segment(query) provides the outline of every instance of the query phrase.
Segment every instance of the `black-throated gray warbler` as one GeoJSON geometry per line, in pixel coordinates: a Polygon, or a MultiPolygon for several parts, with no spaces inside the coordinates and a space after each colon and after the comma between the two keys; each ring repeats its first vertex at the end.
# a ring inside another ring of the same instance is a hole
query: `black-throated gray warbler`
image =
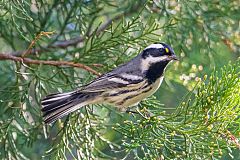
{"type": "Polygon", "coordinates": [[[133,106],[140,102],[143,99],[153,94],[159,87],[163,79],[163,74],[166,67],[169,62],[173,60],[178,60],[172,48],[168,45],[164,43],[159,43],[157,44],[153,44],[147,47],[137,56],[130,61],[99,77],[94,80],[90,83],[86,85],[75,91],[64,93],[56,94],[52,94],[43,99],[41,103],[43,107],[42,110],[45,123],[50,123],[80,108],[86,105],[93,104],[102,103],[106,103],[111,104],[115,106],[122,111],[127,110],[128,107],[133,106]]]}

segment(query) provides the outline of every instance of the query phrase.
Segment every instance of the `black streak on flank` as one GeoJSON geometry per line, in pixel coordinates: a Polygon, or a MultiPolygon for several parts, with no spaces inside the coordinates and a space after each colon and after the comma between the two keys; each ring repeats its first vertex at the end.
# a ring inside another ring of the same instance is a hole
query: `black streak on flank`
{"type": "Polygon", "coordinates": [[[148,79],[148,83],[151,84],[153,83],[159,78],[163,75],[164,71],[164,70],[169,62],[170,61],[162,61],[151,65],[147,71],[146,72],[146,78],[148,79]]]}
{"type": "Polygon", "coordinates": [[[115,96],[119,96],[119,95],[127,93],[136,91],[147,88],[149,86],[147,85],[143,86],[145,87],[141,87],[134,89],[127,88],[129,89],[127,90],[122,90],[118,92],[113,94],[112,94],[107,95],[112,97],[115,96]]]}
{"type": "Polygon", "coordinates": [[[130,99],[131,99],[140,95],[143,93],[145,93],[149,92],[152,88],[153,87],[150,87],[144,91],[142,91],[142,92],[137,94],[131,95],[125,98],[120,102],[117,103],[117,105],[123,105],[123,103],[130,99]]]}

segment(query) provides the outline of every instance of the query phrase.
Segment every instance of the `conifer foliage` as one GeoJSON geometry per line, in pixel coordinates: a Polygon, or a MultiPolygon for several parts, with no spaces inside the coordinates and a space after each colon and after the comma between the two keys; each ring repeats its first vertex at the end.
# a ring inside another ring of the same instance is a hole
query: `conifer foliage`
{"type": "Polygon", "coordinates": [[[240,98],[240,68],[239,53],[240,49],[239,22],[240,9],[237,0],[229,1],[211,1],[205,0],[199,1],[153,0],[120,0],[116,1],[106,0],[33,0],[15,1],[1,0],[0,6],[0,159],[125,159],[240,159],[240,128],[240,98]],[[179,57],[180,61],[170,65],[167,70],[164,81],[160,89],[154,96],[142,101],[139,106],[139,114],[133,115],[116,111],[114,107],[102,104],[87,106],[67,116],[51,125],[43,124],[40,100],[51,93],[71,91],[89,82],[96,77],[133,58],[145,47],[156,42],[165,42],[171,45],[179,57]]]}

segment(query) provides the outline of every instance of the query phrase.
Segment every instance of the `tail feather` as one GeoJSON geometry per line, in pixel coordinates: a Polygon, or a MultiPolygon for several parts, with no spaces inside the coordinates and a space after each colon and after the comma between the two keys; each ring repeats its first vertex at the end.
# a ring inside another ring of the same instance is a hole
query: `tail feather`
{"type": "Polygon", "coordinates": [[[42,107],[43,105],[42,111],[45,112],[55,110],[73,102],[75,100],[83,98],[84,94],[77,93],[73,94],[75,93],[69,93],[69,95],[68,96],[64,96],[64,97],[60,95],[60,96],[56,98],[57,97],[51,97],[47,96],[46,98],[42,100],[42,107]]]}
{"type": "Polygon", "coordinates": [[[66,115],[67,115],[72,112],[88,104],[78,104],[80,105],[70,106],[66,106],[62,108],[61,108],[53,113],[54,114],[49,114],[44,117],[44,122],[47,123],[51,123],[57,120],[57,119],[61,118],[66,115]]]}
{"type": "Polygon", "coordinates": [[[44,98],[41,103],[43,108],[42,109],[44,121],[46,123],[51,123],[60,118],[84,106],[89,104],[90,103],[89,99],[90,100],[88,93],[74,92],[67,92],[69,93],[52,94],[44,98]]]}
{"type": "Polygon", "coordinates": [[[66,103],[63,102],[63,101],[59,101],[61,102],[58,102],[57,106],[56,104],[51,105],[53,106],[49,105],[51,106],[46,106],[46,107],[42,109],[42,112],[45,114],[43,115],[44,117],[47,116],[49,114],[50,114],[60,109],[61,108],[65,107],[66,106],[67,106],[73,102],[70,101],[66,103]]]}

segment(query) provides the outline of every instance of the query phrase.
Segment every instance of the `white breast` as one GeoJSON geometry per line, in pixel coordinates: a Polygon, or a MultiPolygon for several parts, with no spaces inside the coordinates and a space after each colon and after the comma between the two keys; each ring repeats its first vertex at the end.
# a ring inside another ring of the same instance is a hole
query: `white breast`
{"type": "MultiPolygon", "coordinates": [[[[120,106],[117,107],[121,110],[125,110],[129,107],[136,105],[142,100],[150,96],[155,93],[160,86],[164,77],[163,76],[159,78],[153,83],[153,84],[145,89],[143,90],[146,90],[150,88],[151,87],[153,88],[145,93],[140,94],[134,97],[127,100],[120,106]]],[[[127,95],[123,95],[121,96],[126,98],[129,95],[125,94],[127,95]]],[[[138,93],[140,93],[139,90],[138,93]]]]}

